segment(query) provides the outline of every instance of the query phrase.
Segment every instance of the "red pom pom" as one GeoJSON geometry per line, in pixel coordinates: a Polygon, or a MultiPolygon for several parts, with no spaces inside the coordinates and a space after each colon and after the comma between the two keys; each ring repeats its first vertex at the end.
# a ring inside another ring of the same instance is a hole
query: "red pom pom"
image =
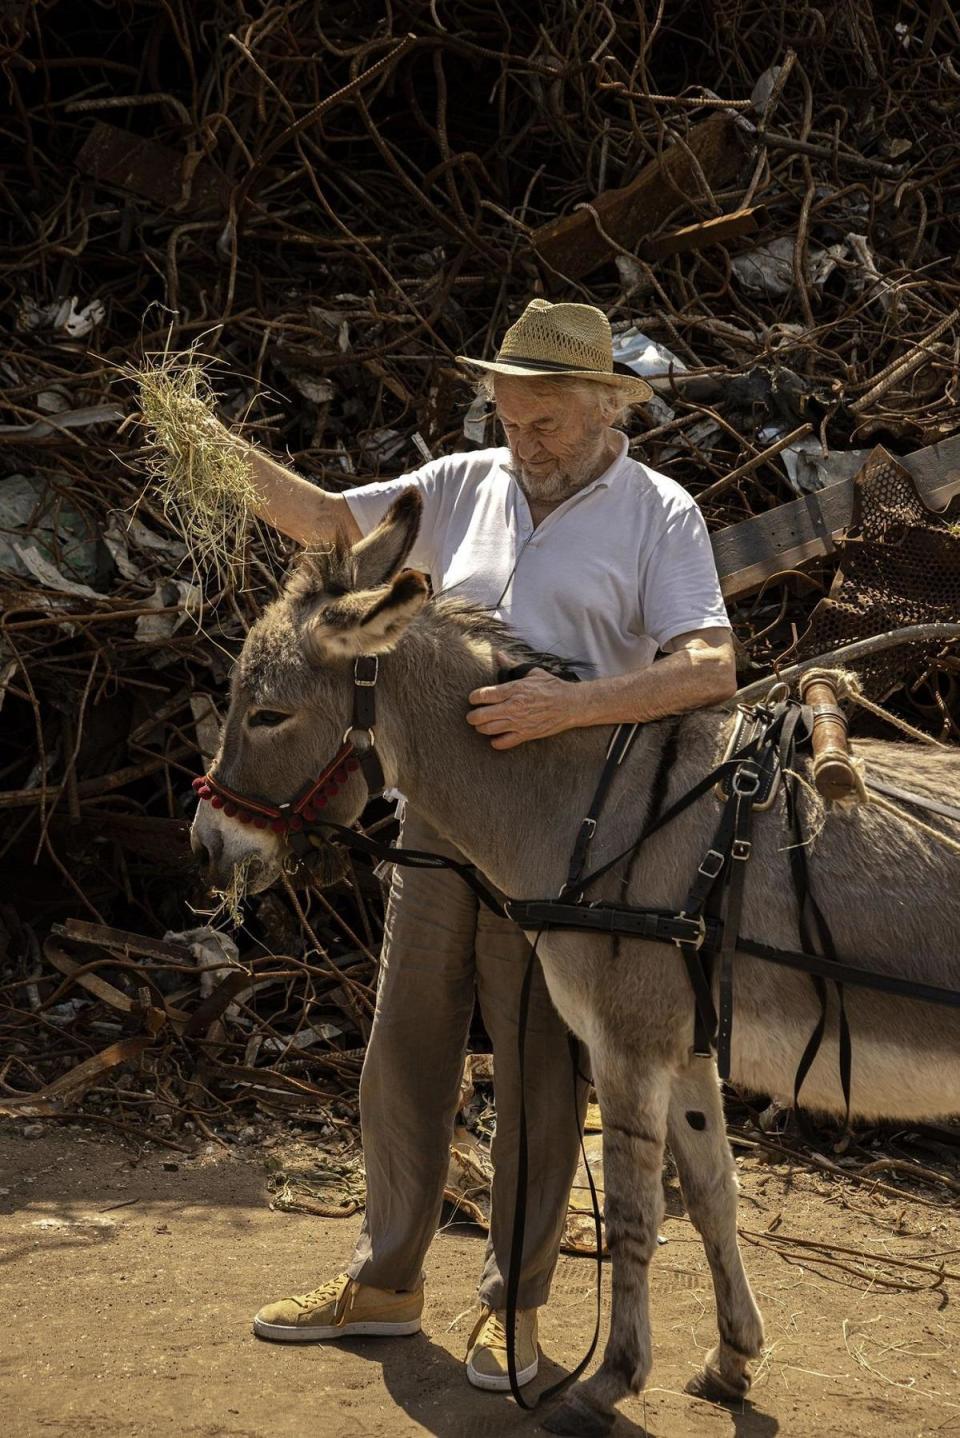
{"type": "Polygon", "coordinates": [[[198,776],[192,780],[192,787],[195,792],[204,786],[205,780],[203,776],[198,776]]]}
{"type": "Polygon", "coordinates": [[[293,814],[288,821],[288,826],[291,831],[298,831],[302,829],[303,825],[303,817],[299,814],[293,814]]]}
{"type": "Polygon", "coordinates": [[[216,809],[222,809],[224,805],[224,800],[218,795],[214,794],[210,799],[211,806],[216,809]]]}
{"type": "Polygon", "coordinates": [[[271,830],[276,834],[283,834],[288,828],[287,820],[283,818],[279,818],[272,821],[270,825],[271,830]]]}
{"type": "Polygon", "coordinates": [[[339,792],[339,784],[330,781],[325,787],[325,795],[331,798],[336,796],[339,792]]]}
{"type": "Polygon", "coordinates": [[[209,800],[213,793],[212,789],[207,785],[204,785],[197,790],[198,796],[202,801],[209,800]]]}
{"type": "Polygon", "coordinates": [[[226,816],[232,818],[236,816],[238,812],[237,806],[229,801],[223,804],[223,811],[226,816]]]}
{"type": "Polygon", "coordinates": [[[253,819],[254,827],[261,830],[266,828],[269,822],[267,818],[257,814],[253,819]]]}
{"type": "Polygon", "coordinates": [[[358,760],[351,758],[347,763],[346,767],[348,773],[356,772],[360,766],[358,760]]]}
{"type": "Polygon", "coordinates": [[[317,809],[321,809],[326,807],[327,799],[322,793],[315,798],[314,803],[317,809]]]}
{"type": "Polygon", "coordinates": [[[237,817],[238,821],[244,824],[250,823],[252,816],[244,810],[240,809],[238,812],[237,817]]]}

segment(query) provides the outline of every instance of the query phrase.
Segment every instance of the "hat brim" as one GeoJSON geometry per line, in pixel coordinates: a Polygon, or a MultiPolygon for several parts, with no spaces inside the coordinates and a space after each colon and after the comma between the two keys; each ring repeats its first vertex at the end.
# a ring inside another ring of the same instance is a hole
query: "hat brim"
{"type": "Polygon", "coordinates": [[[630,402],[640,404],[649,402],[654,393],[649,384],[641,378],[614,372],[609,373],[573,368],[544,368],[491,361],[480,361],[464,355],[457,355],[457,362],[462,365],[508,376],[537,377],[547,379],[568,377],[582,379],[618,388],[630,402]]]}

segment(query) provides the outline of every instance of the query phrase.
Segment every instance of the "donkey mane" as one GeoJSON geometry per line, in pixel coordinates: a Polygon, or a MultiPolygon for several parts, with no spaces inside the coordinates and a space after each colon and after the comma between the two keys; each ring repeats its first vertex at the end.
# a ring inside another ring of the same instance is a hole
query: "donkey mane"
{"type": "Polygon", "coordinates": [[[416,623],[429,623],[431,619],[443,621],[448,620],[468,639],[482,643],[488,643],[496,650],[502,650],[521,663],[531,663],[561,677],[570,678],[571,671],[581,674],[592,668],[585,661],[564,657],[534,648],[518,637],[509,625],[495,616],[488,608],[472,601],[441,595],[433,598],[416,623]]]}

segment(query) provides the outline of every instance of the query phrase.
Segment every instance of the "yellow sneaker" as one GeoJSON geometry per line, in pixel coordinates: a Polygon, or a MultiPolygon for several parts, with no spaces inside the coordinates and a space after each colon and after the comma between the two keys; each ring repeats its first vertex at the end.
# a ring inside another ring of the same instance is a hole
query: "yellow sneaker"
{"type": "MultiPolygon", "coordinates": [[[[506,1333],[506,1310],[490,1310],[484,1307],[469,1339],[466,1360],[467,1378],[474,1387],[487,1390],[509,1390],[506,1333]]],[[[522,1386],[536,1378],[538,1367],[537,1308],[518,1310],[516,1329],[516,1363],[518,1384],[522,1386]]]]}
{"type": "Polygon", "coordinates": [[[393,1336],[414,1334],[420,1331],[424,1291],[408,1292],[379,1289],[353,1280],[343,1273],[309,1293],[284,1299],[261,1308],[253,1320],[253,1332],[260,1337],[273,1340],[303,1342],[339,1339],[354,1336],[393,1336]]]}

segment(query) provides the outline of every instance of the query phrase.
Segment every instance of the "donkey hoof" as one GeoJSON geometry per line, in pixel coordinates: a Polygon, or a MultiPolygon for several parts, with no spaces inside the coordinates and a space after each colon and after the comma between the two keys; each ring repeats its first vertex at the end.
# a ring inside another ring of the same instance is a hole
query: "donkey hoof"
{"type": "Polygon", "coordinates": [[[615,1414],[611,1412],[600,1412],[575,1395],[563,1403],[544,1421],[542,1426],[551,1433],[561,1435],[565,1438],[606,1438],[613,1426],[615,1419],[615,1414]]]}
{"type": "Polygon", "coordinates": [[[750,1390],[750,1374],[744,1373],[735,1377],[726,1377],[714,1368],[706,1367],[691,1379],[685,1386],[685,1392],[694,1397],[714,1403],[728,1403],[742,1400],[750,1390]]]}

